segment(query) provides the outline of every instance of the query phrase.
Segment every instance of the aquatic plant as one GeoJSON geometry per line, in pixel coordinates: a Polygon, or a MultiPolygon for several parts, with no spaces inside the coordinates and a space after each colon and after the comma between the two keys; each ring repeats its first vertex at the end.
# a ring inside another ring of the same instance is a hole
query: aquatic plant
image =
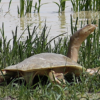
{"type": "Polygon", "coordinates": [[[18,12],[18,15],[19,13],[21,18],[23,16],[27,13],[31,13],[32,7],[32,5],[33,1],[31,0],[20,0],[20,11],[18,6],[17,8],[18,12]]]}
{"type": "Polygon", "coordinates": [[[23,16],[27,14],[25,13],[31,13],[32,11],[32,7],[34,7],[34,14],[35,12],[39,13],[40,11],[41,6],[45,5],[43,4],[48,4],[46,3],[41,4],[41,0],[38,0],[38,4],[36,1],[35,6],[31,5],[33,4],[33,0],[20,0],[20,11],[18,6],[17,8],[18,12],[18,15],[19,13],[21,18],[23,16]]]}
{"type": "Polygon", "coordinates": [[[54,3],[58,6],[59,10],[57,11],[60,12],[65,11],[66,5],[66,1],[68,0],[59,0],[60,2],[60,4],[56,2],[52,2],[54,3]]]}
{"type": "Polygon", "coordinates": [[[8,10],[9,11],[11,4],[12,0],[10,0],[8,10]]]}
{"type": "Polygon", "coordinates": [[[31,13],[33,0],[28,0],[25,2],[25,6],[26,12],[24,13],[31,13]]]}
{"type": "Polygon", "coordinates": [[[34,11],[35,14],[36,10],[38,14],[40,11],[41,6],[45,5],[43,4],[47,4],[49,3],[45,3],[41,4],[41,0],[38,0],[38,4],[36,1],[34,8],[35,8],[34,11]]]}
{"type": "Polygon", "coordinates": [[[100,11],[100,6],[99,8],[100,3],[100,0],[71,0],[71,1],[73,8],[73,9],[75,12],[84,10],[85,11],[92,10],[96,11],[100,11]]]}
{"type": "Polygon", "coordinates": [[[20,17],[24,16],[24,12],[25,8],[24,6],[25,2],[24,0],[20,0],[20,11],[18,6],[17,9],[18,7],[18,14],[20,14],[20,17]]]}

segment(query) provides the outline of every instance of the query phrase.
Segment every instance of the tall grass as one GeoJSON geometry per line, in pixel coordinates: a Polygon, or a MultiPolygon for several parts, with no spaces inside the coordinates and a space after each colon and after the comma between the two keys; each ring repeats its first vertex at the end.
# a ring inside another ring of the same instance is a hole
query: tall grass
{"type": "Polygon", "coordinates": [[[24,9],[25,9],[24,5],[25,1],[24,0],[20,0],[20,11],[18,6],[18,14],[20,14],[20,17],[24,16],[24,9]]]}
{"type": "Polygon", "coordinates": [[[34,14],[35,12],[39,13],[40,11],[41,6],[45,5],[43,4],[47,4],[49,3],[45,3],[41,4],[41,0],[37,0],[39,1],[35,3],[34,10],[34,14]]]}
{"type": "Polygon", "coordinates": [[[60,4],[56,2],[52,2],[54,3],[58,6],[59,10],[57,11],[60,12],[65,11],[66,5],[66,1],[68,0],[59,0],[60,4]]]}
{"type": "Polygon", "coordinates": [[[77,11],[83,11],[81,10],[87,11],[91,10],[96,11],[100,11],[100,6],[99,8],[100,2],[100,0],[71,0],[72,6],[73,6],[73,10],[76,12],[77,11]]]}
{"type": "Polygon", "coordinates": [[[33,1],[31,0],[20,0],[20,11],[18,6],[17,8],[18,10],[18,15],[19,13],[21,18],[22,17],[27,13],[31,13],[32,11],[32,5],[33,1]]]}
{"type": "Polygon", "coordinates": [[[26,3],[26,13],[31,13],[32,9],[32,5],[33,1],[31,0],[27,0],[26,3]]]}
{"type": "MultiPolygon", "coordinates": [[[[34,4],[36,5],[32,5],[33,1],[31,0],[20,0],[20,11],[19,10],[19,6],[18,9],[18,15],[20,13],[20,17],[24,16],[26,13],[31,13],[32,11],[32,7],[34,7],[34,13],[37,13],[35,12],[39,13],[40,12],[40,8],[45,4],[49,4],[47,3],[45,3],[41,4],[41,0],[37,0],[39,1],[34,4]],[[25,13],[25,14],[24,15],[24,13],[25,13]]],[[[66,6],[66,1],[68,0],[60,0],[60,4],[56,2],[52,2],[55,3],[59,8],[58,12],[66,11],[65,10],[66,6]]]]}
{"type": "Polygon", "coordinates": [[[26,13],[32,13],[32,9],[34,6],[34,13],[37,13],[35,12],[39,13],[40,11],[41,6],[45,5],[43,4],[47,4],[49,3],[45,3],[41,4],[41,0],[37,0],[39,1],[34,4],[36,5],[33,5],[33,0],[20,0],[20,10],[18,6],[17,8],[18,12],[19,15],[20,13],[20,17],[22,17],[26,15],[26,13]]]}
{"type": "Polygon", "coordinates": [[[8,10],[9,11],[11,4],[12,0],[10,0],[8,10]]]}

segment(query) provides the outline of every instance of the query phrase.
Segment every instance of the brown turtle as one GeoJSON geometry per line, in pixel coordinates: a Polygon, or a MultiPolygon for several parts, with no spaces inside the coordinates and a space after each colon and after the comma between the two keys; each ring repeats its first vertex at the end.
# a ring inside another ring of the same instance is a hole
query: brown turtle
{"type": "Polygon", "coordinates": [[[64,77],[65,74],[68,73],[74,73],[76,75],[80,75],[80,72],[81,74],[83,70],[88,72],[90,74],[96,73],[97,69],[89,69],[87,70],[83,67],[77,63],[78,56],[78,52],[80,47],[82,43],[91,32],[93,32],[96,27],[96,26],[92,24],[89,24],[87,25],[73,34],[70,38],[70,43],[69,45],[67,57],[61,54],[51,53],[42,53],[35,55],[32,56],[19,63],[18,64],[9,66],[4,69],[1,70],[0,81],[1,82],[3,82],[5,76],[5,80],[11,77],[12,76],[16,75],[21,76],[25,79],[28,84],[32,84],[32,82],[35,76],[38,75],[47,75],[51,81],[56,82],[60,84],[62,79],[63,82],[65,82],[64,77]]]}

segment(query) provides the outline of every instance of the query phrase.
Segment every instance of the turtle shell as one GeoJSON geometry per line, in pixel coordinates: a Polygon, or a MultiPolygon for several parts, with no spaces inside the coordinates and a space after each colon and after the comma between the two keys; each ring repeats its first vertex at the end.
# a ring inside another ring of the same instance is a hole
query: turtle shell
{"type": "Polygon", "coordinates": [[[77,70],[79,70],[86,69],[77,63],[73,61],[69,58],[61,54],[49,53],[39,53],[41,54],[37,54],[30,57],[19,63],[18,64],[6,67],[4,70],[14,71],[18,70],[16,71],[28,71],[26,72],[41,70],[49,69],[65,67],[73,68],[77,70]]]}

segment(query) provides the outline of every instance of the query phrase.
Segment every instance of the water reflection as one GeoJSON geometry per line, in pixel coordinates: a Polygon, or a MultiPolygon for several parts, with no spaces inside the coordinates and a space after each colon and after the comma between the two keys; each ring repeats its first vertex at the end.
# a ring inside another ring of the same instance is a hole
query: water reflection
{"type": "Polygon", "coordinates": [[[60,27],[61,29],[65,28],[66,24],[66,19],[65,12],[60,13],[58,14],[59,16],[58,15],[60,23],[60,27]]]}
{"type": "MultiPolygon", "coordinates": [[[[98,21],[98,20],[100,17],[100,16],[99,12],[86,11],[76,12],[76,13],[72,11],[71,10],[72,6],[70,1],[66,1],[66,5],[67,7],[65,11],[66,12],[58,13],[57,14],[58,8],[58,6],[53,3],[52,4],[53,0],[49,1],[52,3],[47,4],[42,6],[40,10],[40,13],[33,13],[34,11],[30,14],[31,13],[26,14],[25,17],[19,18],[17,11],[17,7],[19,4],[19,0],[13,0],[11,6],[10,10],[7,14],[9,3],[9,2],[5,0],[7,2],[4,2],[0,3],[0,29],[2,26],[2,22],[4,22],[5,26],[5,33],[8,39],[10,39],[12,35],[11,32],[11,31],[16,29],[14,28],[17,26],[19,26],[19,29],[18,34],[20,35],[23,31],[24,30],[26,29],[27,25],[29,25],[33,23],[32,27],[31,25],[30,27],[30,31],[32,31],[34,27],[34,26],[38,26],[39,27],[38,29],[39,33],[41,33],[40,30],[44,25],[46,20],[46,24],[48,28],[48,31],[50,28],[50,32],[49,34],[50,38],[54,37],[62,33],[67,32],[69,33],[66,35],[70,35],[71,34],[70,25],[70,14],[72,14],[73,18],[73,24],[75,23],[77,16],[79,20],[78,21],[78,27],[80,27],[82,23],[86,25],[87,23],[87,18],[90,24],[94,19],[98,21]]],[[[48,1],[44,0],[40,3],[45,3],[48,1]]],[[[24,35],[25,38],[27,34],[27,30],[24,35]]],[[[33,2],[35,3],[36,0],[33,2]]],[[[59,0],[56,1],[59,2],[59,0]]]]}
{"type": "MultiPolygon", "coordinates": [[[[7,36],[8,40],[13,37],[12,36],[11,31],[14,30],[15,30],[16,26],[19,26],[20,31],[18,31],[18,35],[20,35],[23,31],[24,30],[25,30],[28,24],[29,26],[32,22],[33,24],[34,25],[30,26],[30,31],[32,31],[34,27],[34,26],[38,26],[39,25],[38,31],[44,26],[45,22],[45,20],[48,28],[48,30],[51,28],[49,35],[51,38],[56,36],[64,32],[69,31],[69,35],[70,33],[70,23],[69,18],[70,20],[70,14],[74,12],[71,11],[71,2],[69,1],[67,1],[66,6],[68,6],[65,12],[66,13],[57,13],[58,9],[58,6],[53,3],[53,0],[52,0],[47,4],[42,6],[40,10],[40,13],[33,13],[34,11],[30,14],[26,14],[25,17],[19,18],[17,11],[17,6],[19,6],[19,0],[12,0],[12,4],[11,5],[10,10],[7,14],[9,4],[9,0],[3,0],[0,4],[0,8],[3,8],[1,9],[0,9],[1,13],[0,11],[0,29],[2,26],[2,22],[4,22],[5,26],[5,35],[7,36]],[[5,18],[4,16],[5,14],[5,18]]],[[[47,2],[46,0],[42,0],[41,3],[45,3],[47,2]]],[[[24,35],[25,38],[27,34],[27,30],[24,35]]],[[[33,3],[37,2],[37,0],[35,0],[33,3]]],[[[59,0],[55,1],[59,3],[59,0]]],[[[40,31],[39,33],[41,33],[40,31]]]]}
{"type": "MultiPolygon", "coordinates": [[[[30,29],[34,29],[32,28],[36,25],[37,27],[39,24],[39,29],[40,29],[44,26],[45,22],[45,20],[48,28],[49,30],[50,28],[50,34],[49,32],[50,35],[48,36],[52,37],[56,36],[64,32],[67,32],[69,28],[70,31],[70,20],[69,23],[67,20],[71,19],[70,18],[70,14],[66,16],[66,13],[62,12],[64,13],[56,13],[50,14],[52,13],[48,14],[44,14],[46,15],[40,13],[36,13],[26,14],[27,15],[23,18],[20,18],[20,25],[21,33],[23,29],[24,30],[27,26],[28,25],[32,23],[34,24],[31,26],[30,25],[30,29]]],[[[70,35],[70,32],[69,33],[70,35]]]]}
{"type": "Polygon", "coordinates": [[[98,19],[100,19],[100,12],[98,11],[99,12],[91,11],[79,11],[81,12],[77,12],[73,14],[73,20],[75,23],[77,16],[79,21],[78,22],[79,26],[81,23],[86,24],[87,24],[87,19],[88,21],[88,23],[92,23],[93,21],[97,22],[95,23],[98,24],[98,19]]]}
{"type": "MultiPolygon", "coordinates": [[[[20,22],[19,17],[17,11],[17,7],[19,4],[19,0],[12,0],[12,4],[11,5],[10,10],[8,10],[9,4],[9,2],[10,0],[5,1],[7,0],[2,0],[2,2],[0,4],[0,29],[2,29],[2,23],[4,23],[5,36],[7,37],[7,41],[8,40],[12,38],[12,29],[14,32],[17,25],[18,27],[18,37],[19,35],[20,31],[19,33],[20,30],[19,29],[20,25],[19,20],[20,22]]],[[[0,34],[1,36],[1,32],[0,34]]]]}

